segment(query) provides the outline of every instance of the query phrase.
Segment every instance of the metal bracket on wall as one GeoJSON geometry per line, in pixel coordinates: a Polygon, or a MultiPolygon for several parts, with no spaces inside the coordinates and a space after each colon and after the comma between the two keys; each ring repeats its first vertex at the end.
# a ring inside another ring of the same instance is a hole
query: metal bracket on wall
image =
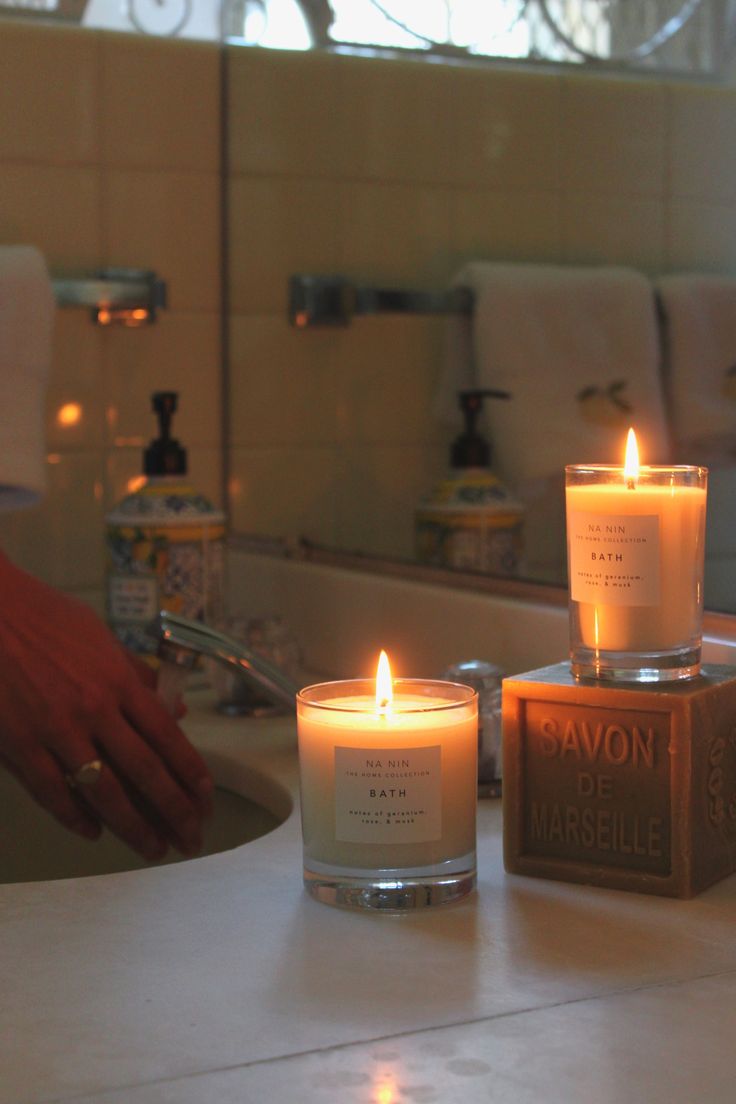
{"type": "Polygon", "coordinates": [[[290,277],[288,311],[291,324],[300,329],[316,326],[348,326],[355,315],[384,313],[437,314],[470,314],[473,309],[473,294],[470,289],[460,287],[441,292],[432,292],[409,289],[392,289],[357,286],[341,276],[296,274],[290,277]]]}
{"type": "Polygon", "coordinates": [[[149,324],[155,321],[157,310],[166,306],[166,285],[153,271],[123,268],[104,268],[88,275],[72,276],[54,276],[51,281],[57,304],[62,307],[91,307],[93,321],[101,325],[119,324],[133,327],[149,324]]]}

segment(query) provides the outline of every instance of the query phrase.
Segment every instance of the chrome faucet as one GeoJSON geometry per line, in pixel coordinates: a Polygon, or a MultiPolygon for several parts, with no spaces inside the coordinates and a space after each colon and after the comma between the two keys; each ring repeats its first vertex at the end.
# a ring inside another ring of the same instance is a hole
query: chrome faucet
{"type": "Polygon", "coordinates": [[[158,638],[158,656],[165,663],[170,663],[186,670],[192,669],[200,655],[216,660],[232,670],[236,671],[256,694],[283,710],[285,706],[290,710],[295,710],[295,697],[299,688],[278,668],[240,642],[203,624],[167,611],[161,611],[156,622],[156,634],[158,638]]]}

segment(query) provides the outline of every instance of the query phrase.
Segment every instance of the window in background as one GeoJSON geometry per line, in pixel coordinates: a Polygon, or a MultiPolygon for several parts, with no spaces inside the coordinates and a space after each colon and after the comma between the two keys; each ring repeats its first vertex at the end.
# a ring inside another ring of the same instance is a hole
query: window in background
{"type": "Polygon", "coordinates": [[[0,0],[0,13],[73,22],[86,26],[157,35],[219,40],[266,47],[304,50],[311,48],[367,52],[406,52],[435,58],[514,59],[536,63],[575,63],[607,69],[640,69],[709,75],[724,74],[736,40],[736,0],[0,0]]]}
{"type": "MultiPolygon", "coordinates": [[[[723,73],[736,41],[736,0],[297,0],[311,46],[346,51],[406,52],[440,58],[513,59],[547,63],[576,63],[608,69],[643,69],[710,75],[723,73]]],[[[253,45],[286,46],[287,22],[281,0],[230,0],[229,37],[253,45]]]]}

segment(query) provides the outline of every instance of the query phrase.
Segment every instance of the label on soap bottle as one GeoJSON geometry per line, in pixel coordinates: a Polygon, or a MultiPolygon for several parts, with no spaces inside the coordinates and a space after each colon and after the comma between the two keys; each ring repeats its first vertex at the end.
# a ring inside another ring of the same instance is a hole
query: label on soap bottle
{"type": "Polygon", "coordinates": [[[581,511],[571,511],[568,515],[568,531],[570,592],[573,602],[627,606],[655,606],[659,604],[660,576],[659,515],[611,515],[581,511]]]}
{"type": "Polygon", "coordinates": [[[441,746],[397,748],[374,748],[334,747],[335,784],[335,834],[338,841],[374,844],[394,843],[399,844],[438,841],[442,835],[441,746]]]}

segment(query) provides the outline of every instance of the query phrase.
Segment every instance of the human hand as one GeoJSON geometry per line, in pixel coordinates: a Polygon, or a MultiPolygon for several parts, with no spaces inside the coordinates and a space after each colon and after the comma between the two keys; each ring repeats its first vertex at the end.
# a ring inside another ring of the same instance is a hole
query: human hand
{"type": "Polygon", "coordinates": [[[98,838],[103,824],[147,860],[161,859],[170,843],[186,856],[199,852],[202,841],[202,822],[211,809],[213,785],[204,762],[154,693],[155,673],[128,653],[90,608],[39,581],[0,555],[0,759],[41,805],[65,826],[90,839],[98,838]],[[100,761],[102,769],[86,771],[93,784],[72,781],[81,766],[100,761]]]}

